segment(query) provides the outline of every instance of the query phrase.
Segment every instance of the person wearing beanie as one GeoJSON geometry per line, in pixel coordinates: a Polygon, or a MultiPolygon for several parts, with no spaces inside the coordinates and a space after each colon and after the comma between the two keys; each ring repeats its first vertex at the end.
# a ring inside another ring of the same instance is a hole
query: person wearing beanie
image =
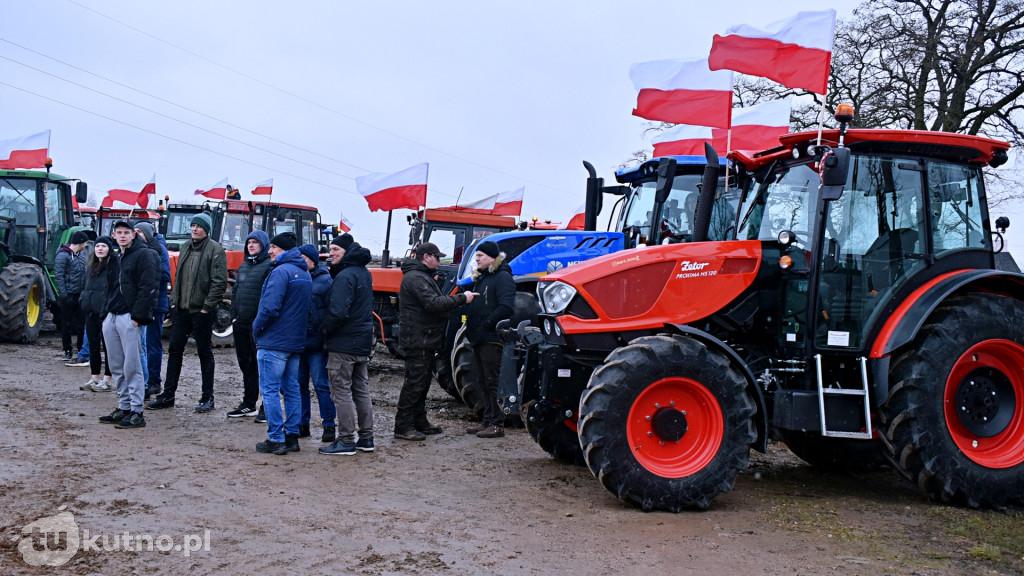
{"type": "Polygon", "coordinates": [[[335,438],[335,427],[336,409],[332,400],[327,370],[327,356],[321,331],[321,326],[326,310],[327,296],[331,286],[331,278],[327,266],[320,262],[318,248],[312,244],[305,244],[297,248],[305,261],[312,280],[312,291],[306,325],[306,340],[305,349],[300,356],[298,379],[301,404],[301,412],[299,428],[299,437],[310,437],[311,403],[309,384],[311,378],[318,401],[319,410],[323,431],[321,438],[322,442],[333,442],[335,438]]]}
{"type": "Polygon", "coordinates": [[[472,274],[473,284],[470,289],[480,294],[467,308],[465,333],[473,348],[474,362],[483,400],[484,411],[482,424],[467,428],[466,432],[482,438],[498,438],[504,436],[504,415],[498,403],[498,384],[503,347],[495,328],[499,321],[510,318],[515,308],[515,282],[510,267],[504,261],[506,256],[494,241],[484,241],[478,245],[474,254],[476,267],[472,274]]]}
{"type": "Polygon", "coordinates": [[[146,409],[156,410],[174,407],[176,394],[183,362],[183,356],[190,334],[195,341],[202,374],[201,398],[194,410],[198,413],[208,413],[214,409],[214,378],[215,362],[212,345],[212,332],[217,310],[221,304],[226,290],[228,276],[225,250],[220,244],[211,238],[212,220],[208,214],[200,213],[193,217],[191,224],[191,242],[184,244],[180,251],[175,280],[170,299],[173,317],[167,360],[164,389],[155,399],[146,405],[146,409]]]}
{"type": "Polygon", "coordinates": [[[227,418],[235,418],[255,416],[257,421],[262,421],[262,407],[257,411],[257,403],[260,394],[258,362],[255,342],[252,335],[252,324],[258,310],[262,288],[265,280],[270,271],[271,263],[269,252],[270,242],[268,235],[263,230],[255,230],[246,237],[246,256],[237,270],[232,292],[232,304],[231,313],[233,329],[232,333],[237,361],[243,377],[243,397],[236,409],[227,413],[227,418]]]}
{"type": "Polygon", "coordinates": [[[267,440],[257,444],[256,451],[262,453],[284,454],[301,450],[298,441],[301,410],[298,375],[300,357],[306,346],[306,325],[312,293],[312,280],[305,260],[297,248],[295,234],[285,233],[273,237],[269,250],[273,263],[269,274],[262,288],[259,306],[251,329],[256,343],[260,386],[267,426],[267,440]],[[285,405],[282,411],[282,396],[285,405]]]}
{"type": "Polygon", "coordinates": [[[143,368],[147,377],[146,400],[160,393],[163,356],[163,348],[162,337],[164,319],[169,310],[169,298],[168,293],[171,287],[170,262],[165,240],[157,231],[151,222],[141,219],[134,224],[135,231],[147,244],[150,249],[157,255],[160,267],[160,286],[157,292],[157,299],[153,314],[155,320],[147,326],[144,332],[144,341],[143,368]]]}
{"type": "Polygon", "coordinates": [[[72,350],[72,334],[76,339],[77,346],[80,351],[83,346],[83,335],[84,321],[79,303],[79,298],[84,287],[86,276],[85,250],[89,236],[82,230],[77,230],[70,235],[69,242],[60,246],[55,259],[54,279],[57,286],[57,294],[59,299],[61,326],[61,335],[63,348],[62,361],[66,363],[74,363],[74,356],[72,350]]]}
{"type": "Polygon", "coordinates": [[[79,300],[80,307],[85,317],[86,340],[89,344],[91,352],[88,360],[91,371],[91,378],[79,388],[95,392],[108,392],[115,389],[110,371],[109,360],[105,361],[106,352],[102,335],[102,323],[107,311],[108,267],[114,269],[119,275],[119,257],[116,251],[118,247],[115,241],[109,236],[101,236],[95,241],[92,253],[88,259],[85,284],[79,300]],[[104,367],[103,377],[101,380],[101,371],[104,367]]]}
{"type": "Polygon", "coordinates": [[[333,278],[327,300],[326,314],[321,325],[325,347],[328,353],[328,369],[331,395],[337,417],[337,434],[331,446],[320,448],[320,453],[331,455],[352,455],[357,451],[374,452],[373,410],[369,387],[368,366],[373,344],[373,292],[372,277],[366,267],[371,260],[370,250],[360,246],[349,234],[336,237],[329,249],[333,278]]]}

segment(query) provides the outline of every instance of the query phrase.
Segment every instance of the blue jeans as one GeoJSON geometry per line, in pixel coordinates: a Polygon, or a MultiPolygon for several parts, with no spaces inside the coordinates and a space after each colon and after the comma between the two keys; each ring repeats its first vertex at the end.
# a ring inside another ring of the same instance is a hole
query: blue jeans
{"type": "Polygon", "coordinates": [[[162,330],[165,313],[160,312],[156,312],[152,323],[146,326],[145,335],[147,358],[147,370],[148,374],[147,383],[154,383],[159,385],[161,381],[160,375],[162,367],[163,346],[162,341],[162,330]]]}
{"type": "Polygon", "coordinates": [[[80,360],[85,360],[90,358],[90,343],[88,338],[88,334],[86,334],[86,338],[83,340],[83,344],[76,357],[80,360]]]}
{"type": "Polygon", "coordinates": [[[308,426],[311,419],[311,399],[309,387],[309,381],[312,377],[313,387],[317,396],[322,426],[327,427],[335,426],[336,410],[331,394],[327,368],[327,355],[324,351],[307,352],[301,354],[299,368],[298,379],[301,398],[301,414],[300,425],[308,426]]]}
{"type": "Polygon", "coordinates": [[[273,350],[258,349],[257,353],[260,381],[260,391],[263,398],[264,412],[267,420],[268,436],[269,440],[275,442],[284,442],[286,433],[297,436],[301,409],[298,380],[298,369],[300,354],[273,350]],[[280,396],[284,397],[284,410],[282,415],[280,396]]]}

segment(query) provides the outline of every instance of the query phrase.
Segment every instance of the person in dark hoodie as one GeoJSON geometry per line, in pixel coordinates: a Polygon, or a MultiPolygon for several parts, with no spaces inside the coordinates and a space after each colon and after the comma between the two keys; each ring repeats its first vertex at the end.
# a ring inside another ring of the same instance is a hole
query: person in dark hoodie
{"type": "Polygon", "coordinates": [[[79,299],[85,283],[86,275],[85,253],[83,252],[88,242],[88,237],[84,231],[78,230],[71,234],[69,243],[60,245],[55,258],[54,279],[56,284],[60,307],[61,329],[64,362],[71,362],[75,359],[71,349],[73,334],[79,351],[83,346],[83,319],[79,299]]]}
{"type": "Polygon", "coordinates": [[[298,437],[301,408],[298,379],[299,358],[306,346],[306,324],[312,289],[312,281],[304,259],[297,247],[297,238],[293,232],[285,232],[271,239],[269,251],[273,264],[262,289],[259,307],[252,329],[257,351],[261,392],[268,430],[268,440],[257,444],[256,452],[282,454],[299,451],[298,437]],[[284,399],[284,413],[281,407],[281,395],[284,399]]]}
{"type": "Polygon", "coordinates": [[[236,409],[227,413],[227,417],[232,418],[257,416],[256,404],[259,398],[259,374],[256,347],[252,334],[252,323],[256,316],[260,301],[260,296],[264,282],[271,269],[271,262],[268,250],[270,243],[268,235],[263,230],[255,230],[246,237],[246,256],[236,274],[232,292],[232,332],[238,365],[243,377],[243,397],[236,409]]]}
{"type": "Polygon", "coordinates": [[[474,284],[469,288],[480,295],[467,307],[466,334],[469,342],[473,344],[474,363],[478,377],[482,380],[485,404],[482,425],[467,428],[467,432],[482,438],[496,438],[504,436],[504,415],[498,403],[498,388],[502,350],[502,345],[496,331],[496,326],[499,321],[510,318],[514,311],[515,303],[515,282],[510,267],[504,262],[506,255],[494,241],[484,241],[477,248],[474,255],[476,268],[472,273],[474,284]]]}
{"type": "Polygon", "coordinates": [[[357,451],[374,452],[373,413],[369,387],[368,366],[373,344],[373,292],[372,277],[366,267],[371,260],[370,251],[356,243],[351,235],[344,234],[333,239],[329,252],[330,272],[333,278],[328,295],[326,314],[321,326],[329,359],[330,387],[338,418],[337,437],[331,445],[320,449],[321,453],[335,455],[352,455],[357,451]]]}
{"type": "Polygon", "coordinates": [[[163,352],[162,335],[163,324],[165,316],[169,311],[169,299],[168,294],[171,284],[171,279],[169,257],[164,237],[158,233],[152,223],[147,221],[140,221],[135,223],[135,230],[146,242],[149,248],[157,254],[160,266],[160,285],[157,291],[157,299],[154,311],[154,321],[147,326],[144,335],[147,377],[146,399],[160,393],[163,352]]]}
{"type": "Polygon", "coordinates": [[[395,438],[414,441],[424,441],[426,434],[440,434],[442,430],[428,421],[425,407],[426,399],[433,373],[432,366],[437,351],[443,347],[444,329],[449,311],[464,304],[471,303],[477,293],[467,292],[451,295],[443,294],[435,279],[436,272],[441,258],[445,256],[434,243],[425,242],[415,248],[414,257],[403,261],[401,268],[403,273],[399,294],[400,316],[400,343],[405,352],[405,380],[400,393],[395,420],[395,438]]]}
{"type": "Polygon", "coordinates": [[[107,392],[115,390],[108,359],[104,368],[103,361],[106,354],[102,334],[102,324],[107,314],[108,284],[116,281],[119,274],[119,256],[117,243],[110,236],[101,236],[96,240],[87,265],[87,273],[85,285],[80,297],[80,305],[85,317],[87,341],[92,342],[90,357],[91,379],[79,388],[95,392],[107,392]],[[108,281],[108,276],[113,276],[112,280],[108,281]],[[103,377],[101,381],[101,369],[103,369],[103,377]]]}
{"type": "Polygon", "coordinates": [[[107,350],[110,369],[118,391],[118,409],[99,419],[103,423],[112,423],[118,428],[140,428],[146,425],[143,415],[145,379],[141,366],[141,339],[143,327],[153,321],[153,309],[159,284],[158,275],[158,257],[136,233],[128,222],[122,220],[113,224],[114,237],[121,249],[120,270],[116,282],[108,283],[107,315],[103,323],[103,335],[107,350]]]}
{"type": "Polygon", "coordinates": [[[323,431],[320,439],[324,442],[333,442],[335,438],[335,427],[336,409],[332,399],[327,370],[327,354],[324,350],[324,340],[321,333],[321,324],[325,314],[328,294],[331,287],[331,277],[325,264],[320,263],[318,249],[312,244],[306,244],[298,248],[305,261],[312,280],[312,292],[306,326],[306,347],[300,358],[298,380],[300,389],[301,409],[299,437],[310,437],[311,403],[309,383],[311,378],[314,390],[317,396],[323,431]]]}

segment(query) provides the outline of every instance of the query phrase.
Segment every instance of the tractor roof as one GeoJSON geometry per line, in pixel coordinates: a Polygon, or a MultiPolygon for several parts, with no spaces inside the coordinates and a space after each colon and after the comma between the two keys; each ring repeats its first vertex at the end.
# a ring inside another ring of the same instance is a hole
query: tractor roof
{"type": "MultiPolygon", "coordinates": [[[[616,171],[616,180],[620,183],[631,183],[656,176],[658,165],[662,157],[657,157],[646,161],[637,166],[622,168],[616,171]]],[[[707,163],[706,157],[698,155],[681,155],[679,156],[667,156],[663,158],[674,158],[677,163],[677,173],[689,173],[700,174],[707,163]]],[[[720,161],[723,166],[726,160],[721,157],[720,161]]]]}

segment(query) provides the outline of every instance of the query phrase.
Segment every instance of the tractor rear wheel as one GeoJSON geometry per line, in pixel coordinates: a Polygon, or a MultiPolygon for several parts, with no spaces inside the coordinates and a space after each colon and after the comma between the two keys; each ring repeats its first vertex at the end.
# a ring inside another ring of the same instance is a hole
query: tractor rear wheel
{"type": "Polygon", "coordinates": [[[620,499],[648,511],[665,510],[676,512],[684,508],[705,508],[721,493],[731,490],[736,474],[749,465],[749,446],[756,438],[754,423],[755,404],[746,391],[746,380],[725,354],[689,337],[662,335],[638,338],[625,347],[614,350],[592,375],[580,402],[579,438],[587,465],[602,484],[620,499]]]}
{"type": "Polygon", "coordinates": [[[1024,372],[1024,302],[994,294],[973,293],[949,300],[934,312],[907,352],[897,359],[890,370],[890,394],[881,411],[889,457],[896,466],[932,498],[947,503],[976,507],[1003,507],[1009,503],[1024,502],[1024,372]]]}
{"type": "Polygon", "coordinates": [[[565,420],[546,418],[539,414],[536,400],[531,400],[520,407],[520,415],[526,430],[542,449],[555,458],[564,462],[576,465],[584,465],[585,461],[576,430],[568,425],[565,420]]]}
{"type": "Polygon", "coordinates": [[[45,279],[39,266],[29,263],[16,263],[8,262],[0,273],[0,340],[24,343],[34,342],[38,337],[42,326],[45,307],[45,279]]]}
{"type": "Polygon", "coordinates": [[[471,409],[475,418],[482,417],[484,407],[482,385],[479,380],[474,361],[473,346],[466,335],[467,327],[464,323],[456,333],[451,356],[452,375],[457,396],[471,409]]]}
{"type": "Polygon", "coordinates": [[[827,470],[838,471],[868,471],[875,470],[888,463],[884,450],[884,446],[880,439],[864,440],[845,438],[825,437],[816,432],[802,432],[782,429],[782,439],[791,452],[808,464],[827,470]]]}
{"type": "Polygon", "coordinates": [[[233,334],[233,326],[231,318],[231,301],[224,299],[218,306],[214,312],[213,324],[211,336],[212,344],[214,348],[229,347],[233,347],[234,343],[233,334]]]}

